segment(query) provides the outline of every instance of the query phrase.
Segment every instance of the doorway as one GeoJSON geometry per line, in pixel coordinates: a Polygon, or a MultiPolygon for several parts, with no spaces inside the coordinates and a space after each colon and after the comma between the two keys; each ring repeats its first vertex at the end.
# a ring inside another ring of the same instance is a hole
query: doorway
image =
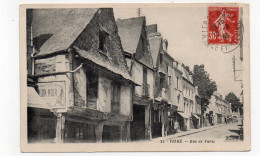
{"type": "Polygon", "coordinates": [[[120,126],[108,125],[104,125],[103,127],[102,142],[119,142],[120,140],[120,126]]]}
{"type": "Polygon", "coordinates": [[[135,141],[138,140],[144,140],[145,138],[145,106],[141,105],[133,105],[133,121],[132,121],[130,126],[131,136],[131,140],[135,141]]]}

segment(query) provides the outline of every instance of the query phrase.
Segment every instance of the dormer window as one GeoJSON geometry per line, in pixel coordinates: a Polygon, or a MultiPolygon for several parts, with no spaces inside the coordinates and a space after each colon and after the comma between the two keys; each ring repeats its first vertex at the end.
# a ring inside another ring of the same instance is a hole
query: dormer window
{"type": "Polygon", "coordinates": [[[160,64],[162,64],[163,58],[163,54],[161,52],[159,56],[160,58],[159,57],[160,60],[160,64]]]}
{"type": "Polygon", "coordinates": [[[99,31],[99,48],[98,49],[104,52],[106,51],[105,46],[108,36],[108,35],[109,34],[104,31],[99,31]]]}

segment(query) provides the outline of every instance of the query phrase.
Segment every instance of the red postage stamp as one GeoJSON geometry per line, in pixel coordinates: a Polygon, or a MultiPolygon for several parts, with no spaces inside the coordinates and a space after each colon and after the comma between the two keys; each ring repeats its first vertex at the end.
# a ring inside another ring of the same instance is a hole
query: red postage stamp
{"type": "Polygon", "coordinates": [[[237,7],[209,7],[208,10],[208,44],[238,44],[239,42],[239,8],[237,7]]]}

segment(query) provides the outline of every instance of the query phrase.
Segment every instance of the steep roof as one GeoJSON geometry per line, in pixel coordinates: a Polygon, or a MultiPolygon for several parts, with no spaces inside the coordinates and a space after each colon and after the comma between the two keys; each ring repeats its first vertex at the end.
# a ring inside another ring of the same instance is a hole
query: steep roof
{"type": "Polygon", "coordinates": [[[125,67],[123,70],[121,66],[120,68],[119,65],[114,64],[111,59],[109,59],[101,54],[97,52],[92,51],[88,51],[82,50],[76,47],[73,48],[75,48],[77,53],[79,53],[79,55],[85,59],[86,59],[96,64],[105,68],[111,72],[112,72],[123,77],[124,78],[133,82],[133,81],[132,77],[131,77],[125,67]]]}
{"type": "Polygon", "coordinates": [[[183,73],[183,78],[185,78],[189,83],[193,85],[193,82],[190,76],[190,75],[187,70],[183,67],[181,68],[183,73]]]}
{"type": "Polygon", "coordinates": [[[187,79],[188,81],[189,79],[189,73],[187,72],[188,71],[183,68],[183,77],[187,79]]]}
{"type": "Polygon", "coordinates": [[[32,31],[34,39],[41,40],[39,38],[48,36],[44,40],[42,45],[39,45],[39,53],[35,57],[43,56],[54,53],[60,51],[65,50],[71,46],[71,45],[88,24],[94,16],[98,9],[87,8],[81,9],[75,8],[71,9],[68,8],[64,9],[33,9],[33,21],[32,26],[33,30],[32,31]]]}
{"type": "Polygon", "coordinates": [[[135,18],[123,19],[119,19],[117,20],[118,32],[121,39],[122,44],[124,51],[134,54],[136,52],[142,29],[145,18],[146,17],[137,17],[135,18]]]}
{"type": "Polygon", "coordinates": [[[152,36],[154,37],[149,37],[148,41],[149,41],[151,56],[152,56],[153,64],[154,68],[155,68],[157,64],[157,60],[159,55],[159,53],[161,49],[161,45],[162,37],[158,36],[152,36]]]}

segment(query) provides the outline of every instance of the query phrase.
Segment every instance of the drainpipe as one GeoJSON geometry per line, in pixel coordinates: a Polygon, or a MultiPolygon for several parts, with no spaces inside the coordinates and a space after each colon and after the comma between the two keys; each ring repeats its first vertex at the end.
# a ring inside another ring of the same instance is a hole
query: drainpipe
{"type": "Polygon", "coordinates": [[[31,24],[30,31],[31,31],[30,36],[30,41],[31,39],[30,45],[32,49],[31,57],[32,61],[32,74],[34,77],[35,72],[34,74],[35,69],[34,68],[35,65],[34,60],[35,62],[34,56],[35,52],[33,42],[32,28],[32,26],[31,24]]]}

